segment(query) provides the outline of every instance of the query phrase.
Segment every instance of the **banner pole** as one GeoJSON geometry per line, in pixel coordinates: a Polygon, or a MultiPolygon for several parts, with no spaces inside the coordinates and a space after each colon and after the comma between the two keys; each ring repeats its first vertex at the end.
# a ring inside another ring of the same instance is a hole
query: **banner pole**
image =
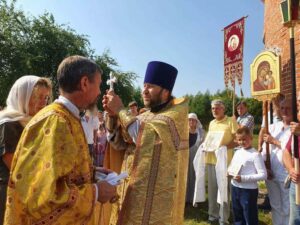
{"type": "MultiPolygon", "coordinates": [[[[291,70],[292,90],[292,105],[293,117],[293,121],[296,122],[297,120],[297,103],[296,88],[296,84],[295,57],[295,53],[294,34],[294,26],[293,24],[289,27],[290,37],[290,52],[291,70]]],[[[294,163],[296,172],[299,173],[299,157],[298,142],[298,138],[295,134],[293,137],[294,141],[293,145],[294,157],[294,163]]],[[[295,197],[296,205],[300,205],[300,186],[298,183],[295,185],[296,189],[295,197]]]]}

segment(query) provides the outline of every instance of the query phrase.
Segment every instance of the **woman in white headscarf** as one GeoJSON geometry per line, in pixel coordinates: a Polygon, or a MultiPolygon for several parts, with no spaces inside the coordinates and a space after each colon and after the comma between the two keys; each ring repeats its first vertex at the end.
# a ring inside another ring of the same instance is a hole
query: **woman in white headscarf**
{"type": "Polygon", "coordinates": [[[200,121],[195,113],[191,113],[188,115],[189,121],[189,164],[187,181],[186,202],[187,203],[193,203],[194,192],[195,184],[195,172],[193,164],[194,157],[195,157],[197,150],[202,142],[204,141],[205,136],[205,132],[200,121]]]}
{"type": "Polygon", "coordinates": [[[3,220],[6,200],[6,192],[10,168],[14,153],[23,130],[25,126],[34,115],[41,109],[48,104],[50,98],[52,85],[49,79],[31,75],[20,77],[16,82],[15,82],[10,90],[6,103],[6,108],[0,112],[0,224],[3,224],[3,220]]]}

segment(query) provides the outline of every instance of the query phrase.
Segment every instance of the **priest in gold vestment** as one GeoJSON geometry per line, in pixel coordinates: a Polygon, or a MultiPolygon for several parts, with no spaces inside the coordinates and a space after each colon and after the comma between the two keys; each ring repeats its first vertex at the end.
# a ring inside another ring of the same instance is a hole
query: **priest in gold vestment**
{"type": "Polygon", "coordinates": [[[178,225],[183,224],[183,217],[184,213],[188,159],[188,101],[185,99],[174,99],[171,94],[177,74],[177,69],[170,65],[162,62],[154,61],[149,63],[147,69],[144,81],[143,96],[144,105],[151,110],[135,117],[129,114],[124,108],[122,102],[118,96],[112,91],[105,95],[103,101],[103,106],[111,116],[118,116],[123,128],[131,137],[136,144],[136,148],[131,156],[123,162],[122,170],[127,170],[129,177],[125,182],[118,186],[118,191],[121,201],[119,205],[115,205],[113,211],[110,224],[126,225],[157,224],[163,225],[168,224],[178,225]]]}
{"type": "Polygon", "coordinates": [[[105,202],[115,197],[115,187],[104,181],[96,183],[93,178],[94,171],[83,129],[81,125],[79,113],[96,103],[100,92],[99,87],[101,83],[101,70],[96,63],[84,57],[78,56],[71,56],[63,60],[58,69],[57,75],[60,91],[60,96],[56,101],[36,114],[24,129],[15,153],[12,165],[8,189],[5,218],[4,225],[48,225],[53,224],[58,225],[98,225],[99,217],[99,202],[105,202]]]}
{"type": "MultiPolygon", "coordinates": [[[[104,167],[114,171],[120,174],[123,163],[123,161],[127,161],[128,155],[135,149],[135,145],[131,140],[124,138],[124,132],[122,132],[122,128],[120,125],[117,117],[111,117],[107,116],[105,120],[106,127],[109,133],[114,134],[107,137],[109,141],[107,147],[104,160],[104,167]]],[[[101,205],[100,210],[100,220],[99,225],[110,225],[110,220],[112,208],[115,210],[120,203],[121,199],[118,199],[113,205],[109,202],[101,205]]]]}

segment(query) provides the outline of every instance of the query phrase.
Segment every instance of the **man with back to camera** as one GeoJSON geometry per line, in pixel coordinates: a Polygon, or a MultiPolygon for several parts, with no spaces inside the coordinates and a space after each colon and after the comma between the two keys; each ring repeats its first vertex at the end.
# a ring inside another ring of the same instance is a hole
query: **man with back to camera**
{"type": "Polygon", "coordinates": [[[57,76],[60,92],[59,98],[53,103],[37,113],[25,127],[16,151],[12,166],[8,188],[5,218],[4,225],[13,225],[20,224],[25,225],[54,224],[78,224],[97,225],[99,217],[98,213],[99,203],[109,201],[115,197],[115,187],[105,181],[97,182],[93,181],[94,173],[94,168],[89,154],[87,142],[80,121],[80,113],[97,102],[100,91],[101,77],[102,71],[94,61],[81,56],[70,56],[63,60],[58,69],[57,76]]]}

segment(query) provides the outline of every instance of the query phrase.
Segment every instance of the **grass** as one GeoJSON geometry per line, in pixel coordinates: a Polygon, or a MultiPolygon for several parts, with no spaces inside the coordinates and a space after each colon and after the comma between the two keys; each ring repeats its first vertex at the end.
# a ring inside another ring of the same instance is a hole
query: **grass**
{"type": "MultiPolygon", "coordinates": [[[[207,215],[208,209],[208,203],[206,200],[206,202],[198,204],[197,208],[192,207],[191,205],[187,205],[185,209],[185,217],[184,224],[187,225],[207,225],[211,224],[207,222],[208,220],[208,213],[207,215]]],[[[271,215],[270,211],[259,210],[259,225],[267,225],[272,224],[271,215]]],[[[266,193],[266,187],[264,183],[265,182],[259,182],[259,188],[262,192],[266,193]]],[[[253,147],[257,149],[257,142],[258,138],[257,135],[254,135],[253,140],[253,147]]],[[[231,214],[230,220],[232,221],[232,216],[231,214]]],[[[217,223],[213,223],[215,224],[218,225],[218,221],[217,223]]]]}
{"type": "MultiPolygon", "coordinates": [[[[192,207],[191,205],[187,205],[185,209],[185,217],[184,224],[187,225],[209,225],[211,224],[207,222],[208,220],[208,215],[207,213],[208,209],[208,205],[207,200],[206,202],[198,204],[197,208],[192,207]]],[[[268,225],[272,224],[271,215],[270,211],[259,210],[259,225],[268,225]]],[[[232,215],[229,220],[232,221],[232,215]]],[[[216,225],[220,223],[216,222],[215,225],[216,225]]]]}

